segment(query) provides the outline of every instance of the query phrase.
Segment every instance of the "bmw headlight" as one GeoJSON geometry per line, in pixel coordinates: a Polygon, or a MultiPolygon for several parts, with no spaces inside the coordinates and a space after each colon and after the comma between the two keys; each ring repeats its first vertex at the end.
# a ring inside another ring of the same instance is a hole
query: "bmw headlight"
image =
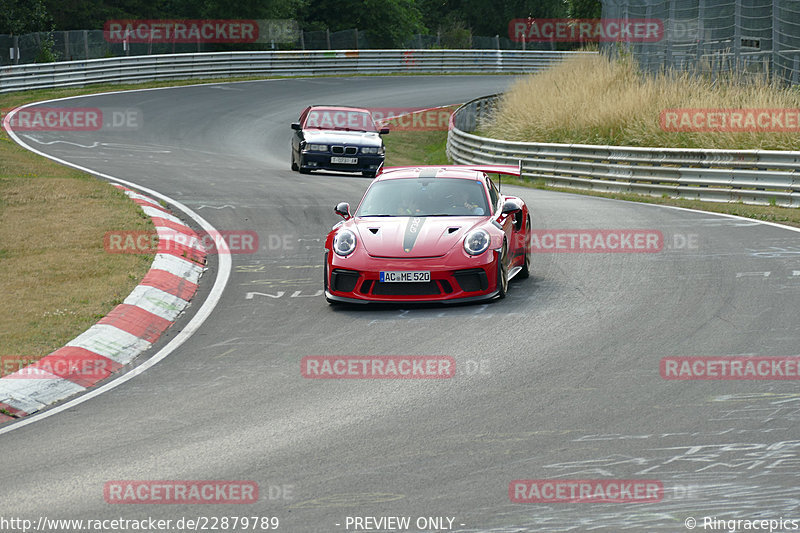
{"type": "Polygon", "coordinates": [[[333,247],[334,251],[339,255],[345,257],[351,254],[355,249],[357,241],[356,236],[353,232],[348,229],[342,229],[334,236],[333,247]]]}
{"type": "Polygon", "coordinates": [[[328,151],[328,146],[324,144],[315,144],[311,143],[306,146],[306,149],[310,151],[319,151],[324,152],[328,151]]]}
{"type": "Polygon", "coordinates": [[[364,154],[376,154],[380,153],[380,147],[362,147],[360,151],[364,154]]]}
{"type": "Polygon", "coordinates": [[[471,255],[480,255],[488,249],[491,240],[488,232],[482,229],[476,229],[467,234],[464,240],[464,250],[471,255]]]}

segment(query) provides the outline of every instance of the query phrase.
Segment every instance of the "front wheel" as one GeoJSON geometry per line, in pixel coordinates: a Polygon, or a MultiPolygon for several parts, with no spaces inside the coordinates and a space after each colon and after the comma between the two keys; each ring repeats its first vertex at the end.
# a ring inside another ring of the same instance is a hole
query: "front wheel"
{"type": "Polygon", "coordinates": [[[499,261],[497,270],[498,274],[497,277],[497,283],[498,299],[505,299],[508,287],[508,269],[506,265],[506,258],[507,248],[504,242],[503,250],[498,260],[499,261]]]}

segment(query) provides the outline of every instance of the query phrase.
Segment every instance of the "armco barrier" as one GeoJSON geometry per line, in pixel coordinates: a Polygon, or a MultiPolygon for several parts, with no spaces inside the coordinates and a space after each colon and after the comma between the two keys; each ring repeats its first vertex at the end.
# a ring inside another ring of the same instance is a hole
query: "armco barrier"
{"type": "Polygon", "coordinates": [[[440,73],[522,73],[542,70],[570,56],[595,52],[487,50],[315,50],[311,51],[269,51],[152,55],[11,66],[0,69],[0,93],[32,89],[63,87],[79,87],[100,83],[133,83],[157,80],[220,78],[239,76],[305,76],[328,75],[440,73]]]}
{"type": "Polygon", "coordinates": [[[447,144],[447,155],[457,164],[517,164],[521,159],[524,176],[544,180],[548,185],[611,192],[626,192],[650,195],[724,202],[741,202],[751,204],[772,204],[790,207],[800,207],[800,152],[788,151],[661,148],[544,143],[506,141],[473,135],[477,125],[490,113],[499,96],[493,95],[475,99],[458,108],[452,117],[447,144]]]}

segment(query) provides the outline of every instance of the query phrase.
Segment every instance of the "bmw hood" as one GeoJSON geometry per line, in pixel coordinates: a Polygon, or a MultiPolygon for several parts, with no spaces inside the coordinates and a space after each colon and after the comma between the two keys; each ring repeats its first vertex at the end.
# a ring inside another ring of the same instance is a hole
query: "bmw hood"
{"type": "Polygon", "coordinates": [[[460,246],[466,233],[472,229],[485,223],[486,217],[435,217],[362,217],[352,226],[356,229],[360,241],[369,255],[376,257],[406,258],[435,257],[443,256],[455,246],[460,246]]]}
{"type": "Polygon", "coordinates": [[[382,139],[378,133],[370,132],[360,132],[352,131],[352,132],[333,130],[305,130],[303,133],[304,138],[307,143],[324,144],[336,144],[358,146],[373,146],[380,147],[382,144],[382,139]]]}

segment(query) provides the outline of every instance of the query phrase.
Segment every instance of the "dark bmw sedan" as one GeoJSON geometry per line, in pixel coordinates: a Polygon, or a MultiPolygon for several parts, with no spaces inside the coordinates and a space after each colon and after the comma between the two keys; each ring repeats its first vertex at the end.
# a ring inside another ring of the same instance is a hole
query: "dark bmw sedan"
{"type": "Polygon", "coordinates": [[[291,144],[291,169],[303,173],[307,173],[313,170],[329,170],[360,173],[368,177],[374,177],[385,160],[385,149],[381,136],[389,132],[388,128],[377,128],[368,109],[338,106],[309,106],[301,114],[298,122],[292,123],[293,134],[291,144]]]}

